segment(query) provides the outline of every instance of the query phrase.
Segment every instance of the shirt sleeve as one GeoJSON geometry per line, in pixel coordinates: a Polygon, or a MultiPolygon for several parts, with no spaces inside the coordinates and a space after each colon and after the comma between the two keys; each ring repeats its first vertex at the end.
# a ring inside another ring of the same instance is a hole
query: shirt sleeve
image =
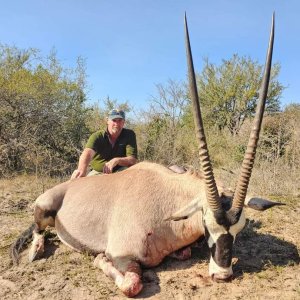
{"type": "Polygon", "coordinates": [[[136,158],[138,158],[137,144],[136,140],[136,136],[134,132],[132,130],[128,138],[128,142],[126,146],[126,156],[132,156],[136,158]]]}
{"type": "Polygon", "coordinates": [[[85,146],[85,148],[89,148],[92,149],[97,152],[97,143],[99,143],[99,132],[96,132],[92,134],[89,138],[85,146]]]}

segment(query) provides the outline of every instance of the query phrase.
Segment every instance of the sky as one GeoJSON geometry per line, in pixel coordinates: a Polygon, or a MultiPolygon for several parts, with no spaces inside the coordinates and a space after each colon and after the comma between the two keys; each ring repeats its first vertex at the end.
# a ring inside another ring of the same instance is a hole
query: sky
{"type": "Polygon", "coordinates": [[[105,98],[117,99],[119,103],[127,101],[136,109],[142,109],[147,107],[152,96],[157,95],[157,84],[167,85],[169,80],[181,82],[185,81],[187,72],[184,39],[184,12],[187,14],[189,30],[195,70],[200,73],[204,66],[204,58],[217,65],[221,64],[223,59],[229,59],[236,53],[240,56],[245,56],[264,65],[269,36],[272,14],[275,10],[275,37],[273,63],[281,63],[279,80],[286,88],[283,92],[281,100],[282,108],[291,103],[300,103],[300,37],[300,0],[295,0],[118,0],[0,0],[0,44],[15,46],[22,49],[36,48],[46,57],[54,48],[58,59],[64,67],[75,67],[77,58],[85,58],[88,88],[87,99],[90,104],[97,103],[101,104],[105,98]]]}

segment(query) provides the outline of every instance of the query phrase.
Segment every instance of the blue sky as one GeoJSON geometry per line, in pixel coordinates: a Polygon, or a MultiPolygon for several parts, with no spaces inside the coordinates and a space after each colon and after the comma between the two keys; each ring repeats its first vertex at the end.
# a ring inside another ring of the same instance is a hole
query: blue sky
{"type": "Polygon", "coordinates": [[[0,0],[0,43],[25,49],[31,47],[38,48],[45,57],[54,47],[61,62],[65,67],[73,67],[76,63],[76,58],[80,56],[86,59],[89,90],[88,95],[89,103],[100,102],[108,96],[121,102],[127,100],[137,109],[146,107],[152,95],[157,95],[155,84],[167,84],[169,79],[180,81],[186,80],[186,64],[184,42],[183,15],[187,12],[191,43],[196,71],[200,72],[203,67],[203,58],[208,57],[211,63],[220,64],[222,60],[231,58],[234,53],[244,56],[248,56],[262,64],[264,63],[269,35],[272,14],[275,10],[276,17],[275,40],[273,61],[281,64],[280,82],[287,87],[282,96],[282,106],[292,103],[300,103],[300,55],[300,0],[294,0],[180,0],[54,0],[0,0]]]}

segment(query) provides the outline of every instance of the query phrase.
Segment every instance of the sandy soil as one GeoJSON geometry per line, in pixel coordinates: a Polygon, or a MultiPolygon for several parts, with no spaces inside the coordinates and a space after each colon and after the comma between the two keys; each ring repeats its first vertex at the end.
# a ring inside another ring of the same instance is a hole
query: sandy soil
{"type": "MultiPolygon", "coordinates": [[[[300,299],[300,275],[299,260],[300,238],[300,198],[280,199],[288,205],[274,208],[268,211],[262,212],[247,210],[247,225],[237,238],[234,249],[234,280],[229,283],[213,283],[208,276],[208,252],[205,244],[200,248],[192,248],[192,258],[186,261],[178,261],[169,257],[158,267],[144,270],[143,276],[144,290],[135,298],[142,299],[294,299],[300,299]]],[[[47,250],[43,258],[32,263],[27,262],[28,250],[23,251],[19,266],[12,266],[8,253],[9,247],[18,235],[32,223],[32,204],[36,196],[48,187],[54,184],[53,180],[30,177],[20,177],[10,180],[0,180],[0,299],[125,299],[110,279],[92,265],[93,258],[87,255],[74,252],[62,244],[55,235],[55,230],[51,230],[47,235],[46,246],[47,250]]]]}

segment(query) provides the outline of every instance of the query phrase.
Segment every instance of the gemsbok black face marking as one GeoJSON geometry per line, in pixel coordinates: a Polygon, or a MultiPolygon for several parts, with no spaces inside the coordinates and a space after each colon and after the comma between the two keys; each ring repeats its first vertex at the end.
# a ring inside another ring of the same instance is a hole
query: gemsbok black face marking
{"type": "Polygon", "coordinates": [[[141,264],[147,267],[157,266],[166,256],[176,252],[177,258],[186,258],[190,255],[189,246],[205,235],[210,251],[209,273],[215,281],[229,281],[232,277],[232,249],[235,238],[245,225],[244,205],[261,209],[269,208],[280,203],[274,203],[258,198],[245,197],[253,165],[269,80],[274,32],[274,15],[272,26],[266,66],[256,116],[237,185],[234,194],[225,193],[215,180],[204,133],[198,97],[186,19],[185,24],[187,56],[189,73],[190,95],[193,101],[196,135],[199,142],[199,157],[204,176],[180,169],[172,167],[172,171],[165,167],[154,163],[142,162],[118,173],[72,179],[55,186],[38,197],[35,203],[35,215],[34,224],[20,235],[11,248],[11,255],[13,262],[18,263],[19,253],[29,240],[33,239],[29,252],[29,260],[33,261],[44,253],[44,236],[41,232],[49,226],[54,226],[61,241],[73,249],[93,253],[96,257],[93,264],[110,277],[124,294],[130,298],[136,295],[143,289],[141,264]]]}
{"type": "Polygon", "coordinates": [[[225,234],[223,234],[218,237],[217,241],[215,242],[211,248],[211,253],[212,257],[217,264],[221,267],[226,268],[230,267],[231,263],[232,255],[232,248],[234,239],[232,235],[229,233],[225,234]]]}

